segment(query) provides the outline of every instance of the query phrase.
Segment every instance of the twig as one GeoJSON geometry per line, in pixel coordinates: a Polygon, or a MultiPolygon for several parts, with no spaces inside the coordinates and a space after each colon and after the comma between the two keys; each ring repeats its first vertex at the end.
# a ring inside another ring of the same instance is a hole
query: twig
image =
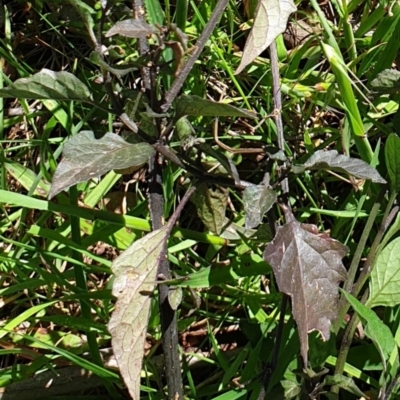
{"type": "Polygon", "coordinates": [[[235,149],[228,146],[221,142],[218,137],[218,118],[216,118],[214,123],[213,132],[214,139],[218,146],[227,151],[233,154],[259,154],[264,153],[264,149],[260,148],[247,148],[235,149]]]}
{"type": "MultiPolygon", "coordinates": [[[[275,41],[269,47],[271,65],[272,79],[272,86],[275,112],[275,119],[277,130],[278,148],[283,151],[285,150],[285,143],[281,111],[282,109],[282,100],[281,95],[280,80],[278,58],[277,50],[275,41]]],[[[288,179],[286,178],[281,182],[282,192],[285,197],[289,194],[289,186],[288,179]]],[[[287,205],[290,209],[290,204],[287,200],[287,205]]],[[[285,169],[286,164],[284,164],[285,169]]]]}

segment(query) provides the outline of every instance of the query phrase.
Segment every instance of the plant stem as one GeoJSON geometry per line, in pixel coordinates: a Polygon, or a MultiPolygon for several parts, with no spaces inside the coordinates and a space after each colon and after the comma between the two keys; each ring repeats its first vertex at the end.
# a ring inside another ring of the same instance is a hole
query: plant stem
{"type": "Polygon", "coordinates": [[[194,64],[197,60],[204,48],[219,20],[222,14],[229,2],[229,0],[219,0],[211,16],[194,47],[194,49],[180,72],[179,76],[175,80],[166,94],[165,93],[163,104],[161,108],[163,113],[167,111],[178,94],[191,70],[192,70],[194,64]]]}
{"type": "MultiPolygon", "coordinates": [[[[276,44],[274,41],[269,48],[271,64],[272,80],[272,86],[275,110],[277,111],[275,119],[277,128],[278,148],[283,151],[285,144],[281,112],[282,106],[278,58],[276,44]]],[[[280,316],[276,333],[274,346],[270,365],[263,379],[263,389],[259,395],[259,399],[268,392],[269,381],[278,364],[279,352],[281,343],[286,311],[288,300],[288,296],[282,293],[282,297],[280,309],[280,316]]],[[[281,182],[282,193],[286,198],[289,193],[289,188],[288,179],[284,178],[281,182]]],[[[275,236],[276,231],[275,226],[272,221],[276,220],[269,217],[273,215],[273,210],[270,210],[268,221],[270,221],[271,233],[275,236]]],[[[290,208],[290,204],[287,200],[287,207],[290,208]]]]}
{"type": "MultiPolygon", "coordinates": [[[[341,345],[335,368],[335,375],[338,374],[340,375],[343,374],[344,368],[349,350],[358,324],[360,320],[359,319],[356,312],[352,317],[346,328],[344,335],[342,339],[341,345]]],[[[370,291],[366,290],[361,300],[364,305],[368,297],[370,291]]],[[[340,388],[338,386],[334,386],[331,391],[334,393],[338,393],[340,388]]]]}

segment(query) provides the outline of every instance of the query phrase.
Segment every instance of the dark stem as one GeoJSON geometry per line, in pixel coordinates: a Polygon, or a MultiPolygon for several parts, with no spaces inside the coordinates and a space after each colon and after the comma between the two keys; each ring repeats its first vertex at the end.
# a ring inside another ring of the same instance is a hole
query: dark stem
{"type": "MultiPolygon", "coordinates": [[[[277,130],[278,148],[284,152],[285,143],[284,138],[283,125],[281,113],[282,105],[278,59],[276,44],[273,42],[269,48],[271,65],[272,79],[272,87],[275,112],[275,119],[277,130]]],[[[263,398],[268,389],[270,379],[278,363],[279,354],[283,331],[285,318],[285,314],[288,302],[288,296],[282,293],[282,299],[280,309],[280,316],[276,333],[274,346],[271,361],[267,372],[264,376],[263,383],[263,389],[259,395],[259,399],[263,398]]],[[[288,200],[289,189],[288,178],[281,179],[282,194],[288,208],[290,208],[290,204],[288,200]]],[[[275,220],[273,210],[268,213],[268,218],[271,229],[271,233],[275,236],[276,231],[274,223],[275,220]]]]}
{"type": "Polygon", "coordinates": [[[178,94],[191,70],[205,46],[218,22],[229,1],[230,0],[219,0],[209,20],[204,28],[202,33],[195,45],[194,49],[179,74],[166,94],[165,93],[163,104],[161,108],[163,112],[167,111],[178,94]]]}
{"type": "MultiPolygon", "coordinates": [[[[180,362],[176,312],[171,307],[168,300],[169,286],[161,284],[158,291],[159,305],[161,320],[161,325],[165,366],[165,370],[168,387],[168,399],[183,399],[183,387],[180,362]]],[[[151,158],[150,169],[152,176],[149,188],[149,196],[150,212],[153,230],[159,229],[163,226],[164,206],[162,184],[162,166],[159,162],[158,153],[151,158]]],[[[158,270],[158,274],[162,274],[167,280],[171,279],[170,266],[167,257],[162,257],[158,270]]]]}

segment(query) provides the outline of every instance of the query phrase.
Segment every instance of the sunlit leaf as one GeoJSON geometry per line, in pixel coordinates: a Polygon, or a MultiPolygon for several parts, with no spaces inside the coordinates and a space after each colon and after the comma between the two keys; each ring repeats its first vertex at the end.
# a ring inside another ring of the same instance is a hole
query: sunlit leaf
{"type": "Polygon", "coordinates": [[[260,224],[264,215],[272,206],[276,201],[277,198],[276,193],[265,185],[255,185],[246,187],[243,194],[243,199],[245,214],[245,223],[247,229],[254,228],[260,224]]]}
{"type": "Polygon", "coordinates": [[[378,74],[376,78],[371,81],[371,87],[376,91],[383,93],[394,93],[400,91],[400,71],[393,69],[386,69],[378,74]]]}
{"type": "Polygon", "coordinates": [[[284,209],[286,222],[284,226],[280,227],[273,241],[268,244],[264,252],[264,258],[272,267],[280,291],[292,297],[292,304],[293,316],[297,324],[300,341],[300,349],[305,365],[307,365],[308,355],[308,333],[315,330],[320,332],[324,340],[329,340],[331,321],[335,320],[337,316],[338,286],[346,277],[347,272],[342,263],[342,259],[348,251],[347,247],[338,241],[331,238],[325,234],[319,234],[316,226],[307,224],[300,224],[294,217],[290,210],[285,207],[284,209]]]}
{"type": "Polygon", "coordinates": [[[116,23],[105,35],[106,37],[110,37],[115,35],[119,35],[131,38],[144,38],[156,31],[156,28],[151,25],[147,24],[146,22],[141,19],[127,19],[129,20],[124,20],[116,23]]]}
{"type": "Polygon", "coordinates": [[[232,106],[228,104],[207,100],[195,95],[183,95],[179,97],[176,106],[176,110],[177,118],[189,115],[196,116],[212,116],[219,117],[224,116],[233,117],[256,118],[256,114],[252,112],[232,106]]]}
{"type": "Polygon", "coordinates": [[[111,133],[107,133],[98,140],[92,131],[82,131],[74,136],[65,143],[63,151],[63,158],[58,166],[54,175],[49,197],[50,198],[73,185],[99,176],[113,169],[122,169],[145,164],[154,151],[152,147],[146,143],[142,143],[132,144],[128,143],[118,135],[111,133]]]}
{"type": "Polygon", "coordinates": [[[396,344],[392,334],[388,326],[385,325],[375,312],[363,304],[350,294],[342,290],[341,291],[356,313],[363,323],[366,336],[370,338],[379,352],[384,366],[384,371],[386,371],[386,361],[389,357],[396,344]]]}
{"type": "Polygon", "coordinates": [[[190,200],[196,205],[198,215],[206,227],[213,233],[218,235],[221,231],[225,217],[225,213],[228,200],[228,189],[217,186],[214,188],[210,188],[203,184],[198,188],[190,200]]]}
{"type": "Polygon", "coordinates": [[[288,19],[291,13],[295,12],[297,8],[292,0],[259,0],[255,13],[254,22],[252,29],[247,39],[240,64],[235,73],[238,74],[259,55],[266,49],[269,47],[279,34],[283,33],[286,29],[288,19]]]}
{"type": "Polygon", "coordinates": [[[361,179],[371,180],[373,182],[385,184],[386,182],[375,169],[365,162],[359,159],[351,158],[344,155],[340,154],[335,150],[326,151],[320,150],[314,153],[303,165],[296,165],[292,166],[293,172],[297,174],[305,171],[306,170],[330,170],[342,173],[346,173],[361,179]]]}
{"type": "Polygon", "coordinates": [[[17,80],[10,85],[0,90],[0,97],[13,98],[45,99],[60,100],[88,100],[92,97],[88,87],[72,74],[64,71],[56,72],[46,69],[42,69],[41,71],[28,78],[22,78],[17,80]]]}
{"type": "Polygon", "coordinates": [[[386,141],[385,146],[385,157],[386,165],[390,180],[391,185],[394,191],[398,193],[400,192],[400,138],[394,134],[390,134],[386,141]]]}
{"type": "Polygon", "coordinates": [[[371,273],[370,286],[370,296],[368,302],[369,307],[382,306],[393,307],[400,304],[400,238],[396,238],[385,247],[379,255],[377,259],[374,267],[371,273]]]}
{"type": "Polygon", "coordinates": [[[161,257],[165,257],[165,245],[169,231],[168,224],[161,229],[151,232],[141,239],[136,241],[118,257],[113,261],[112,268],[114,275],[112,294],[118,298],[108,326],[112,339],[112,346],[122,376],[133,399],[140,399],[140,376],[150,307],[156,280],[157,270],[161,257]]]}

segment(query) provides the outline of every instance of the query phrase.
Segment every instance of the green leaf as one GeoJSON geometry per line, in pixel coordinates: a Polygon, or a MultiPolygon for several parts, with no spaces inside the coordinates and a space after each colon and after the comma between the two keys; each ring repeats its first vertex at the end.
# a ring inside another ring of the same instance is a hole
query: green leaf
{"type": "Polygon", "coordinates": [[[243,194],[243,199],[245,214],[245,220],[246,228],[249,229],[256,227],[260,224],[264,215],[272,206],[276,202],[277,198],[276,193],[271,189],[264,185],[255,185],[246,187],[243,194]]]}
{"type": "Polygon", "coordinates": [[[201,184],[191,198],[191,200],[196,206],[197,212],[199,217],[207,228],[213,233],[219,235],[222,229],[225,218],[225,214],[228,198],[228,190],[224,188],[217,186],[214,189],[208,188],[206,184],[201,184]]]}
{"type": "Polygon", "coordinates": [[[112,270],[115,276],[112,292],[117,298],[115,309],[108,324],[108,328],[112,337],[112,346],[122,376],[133,399],[140,399],[140,383],[141,369],[150,308],[154,289],[159,262],[165,253],[165,244],[171,227],[167,225],[162,228],[152,232],[134,243],[118,257],[113,261],[112,270]]]}
{"type": "Polygon", "coordinates": [[[291,13],[295,12],[298,9],[292,0],[259,0],[258,5],[255,12],[254,23],[245,45],[241,62],[235,73],[238,74],[259,55],[270,46],[273,41],[282,33],[286,30],[288,19],[291,13]]]}
{"type": "Polygon", "coordinates": [[[385,148],[385,154],[386,166],[388,171],[390,182],[392,189],[398,193],[400,192],[400,138],[394,134],[390,134],[386,141],[385,148]]]}
{"type": "Polygon", "coordinates": [[[195,95],[183,95],[179,97],[176,106],[176,112],[177,116],[176,119],[189,115],[196,116],[211,116],[220,117],[224,116],[233,117],[256,118],[256,114],[252,112],[232,106],[228,104],[207,100],[195,95]]]}
{"type": "Polygon", "coordinates": [[[170,284],[188,287],[199,288],[206,288],[238,280],[240,277],[257,276],[264,275],[270,271],[269,265],[258,255],[253,254],[251,255],[243,255],[230,260],[230,265],[218,266],[214,266],[202,269],[200,271],[172,280],[170,284]]]}
{"type": "Polygon", "coordinates": [[[368,304],[371,308],[380,305],[382,306],[393,307],[400,304],[400,238],[396,238],[385,247],[378,257],[371,274],[370,283],[370,296],[368,302],[368,304]]]}
{"type": "Polygon", "coordinates": [[[163,26],[164,24],[164,13],[163,9],[160,4],[159,0],[144,0],[145,10],[146,8],[147,13],[146,13],[148,20],[152,25],[156,25],[163,26]]]}
{"type": "Polygon", "coordinates": [[[93,13],[95,16],[95,12],[93,8],[92,8],[87,4],[81,0],[69,0],[69,2],[77,11],[84,22],[85,25],[89,35],[90,36],[93,43],[93,44],[97,44],[97,39],[93,29],[94,27],[94,23],[92,15],[93,13]]]}
{"type": "Polygon", "coordinates": [[[60,100],[79,100],[83,101],[90,100],[91,94],[88,88],[77,78],[71,73],[62,71],[60,72],[56,72],[46,69],[42,69],[41,71],[28,78],[22,78],[17,80],[10,85],[0,90],[0,97],[11,98],[45,99],[60,100]]]}
{"type": "Polygon", "coordinates": [[[373,182],[385,184],[386,182],[375,169],[365,162],[359,159],[351,158],[344,155],[340,154],[335,150],[326,151],[320,150],[314,153],[303,165],[296,165],[292,166],[292,170],[296,174],[302,173],[306,170],[332,170],[337,172],[350,174],[358,178],[370,180],[373,182]]]}
{"type": "Polygon", "coordinates": [[[384,371],[386,371],[386,361],[389,357],[396,344],[390,329],[381,321],[374,311],[363,304],[350,294],[342,290],[341,291],[356,313],[365,326],[364,330],[367,337],[369,337],[372,341],[379,352],[384,366],[384,371]]]}
{"type": "Polygon", "coordinates": [[[363,392],[359,389],[353,380],[349,377],[344,376],[342,375],[336,374],[333,376],[326,376],[324,380],[323,384],[330,385],[334,385],[339,387],[349,392],[358,396],[364,397],[365,396],[363,392]]]}
{"type": "Polygon", "coordinates": [[[400,71],[392,69],[386,69],[377,75],[375,79],[373,79],[371,83],[371,87],[376,91],[383,93],[394,93],[400,91],[400,71]]]}
{"type": "Polygon", "coordinates": [[[122,169],[134,166],[144,165],[155,150],[149,144],[145,143],[129,144],[118,135],[111,133],[107,133],[98,140],[92,131],[82,131],[74,136],[65,143],[63,151],[64,158],[58,166],[54,175],[49,197],[50,199],[60,192],[70,187],[75,184],[97,177],[114,169],[122,169]]]}

